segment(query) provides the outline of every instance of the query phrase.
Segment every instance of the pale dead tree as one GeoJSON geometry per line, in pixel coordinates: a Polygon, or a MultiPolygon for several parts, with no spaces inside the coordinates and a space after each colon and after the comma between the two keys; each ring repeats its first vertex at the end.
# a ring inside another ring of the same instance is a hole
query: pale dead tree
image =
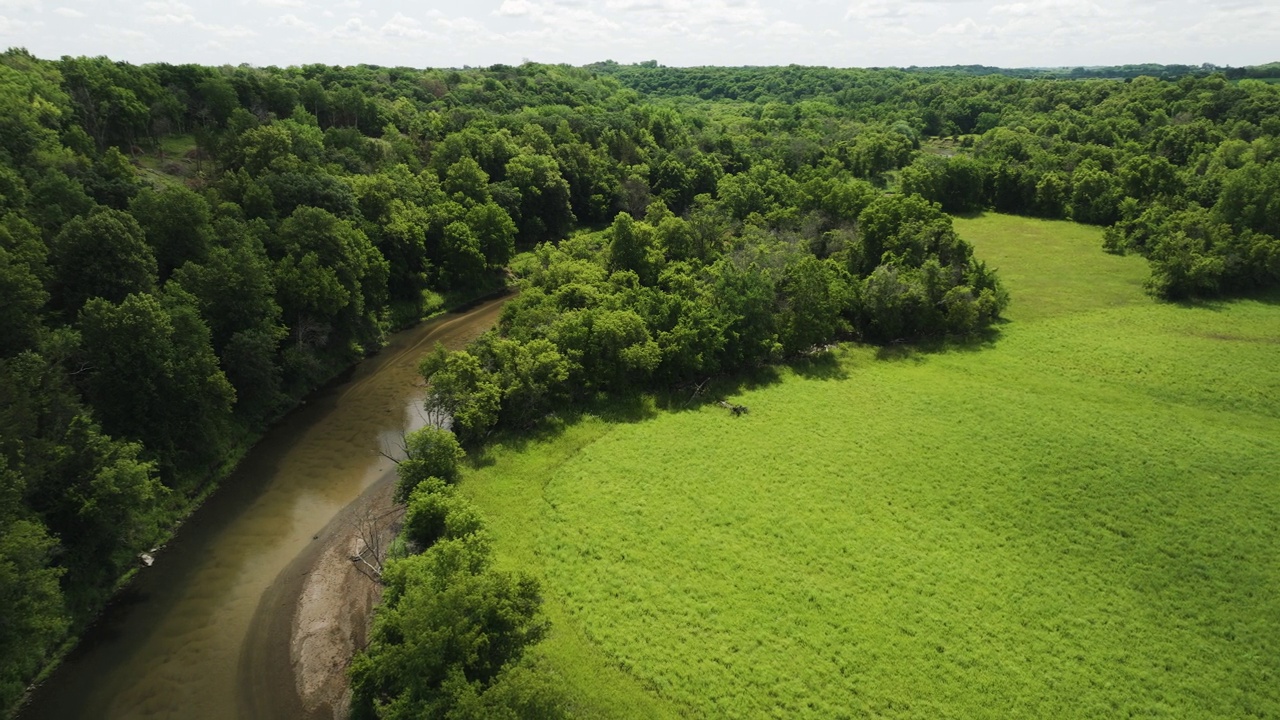
{"type": "Polygon", "coordinates": [[[307,348],[318,348],[326,345],[332,328],[330,324],[317,321],[305,315],[301,315],[293,328],[296,339],[296,347],[300,350],[307,348]]]}
{"type": "Polygon", "coordinates": [[[432,426],[448,430],[452,429],[453,420],[452,416],[446,408],[437,400],[429,394],[420,411],[420,415],[424,421],[425,426],[432,426]]]}
{"type": "Polygon", "coordinates": [[[398,465],[402,461],[407,458],[408,450],[407,432],[402,429],[399,433],[399,443],[380,440],[378,454],[398,465]]]}
{"type": "Polygon", "coordinates": [[[371,504],[352,516],[349,523],[357,538],[358,551],[350,557],[352,561],[362,567],[361,571],[376,581],[380,580],[389,547],[395,534],[395,530],[403,515],[405,508],[401,505],[396,505],[377,507],[371,504]]]}
{"type": "MultiPolygon", "coordinates": [[[[452,416],[443,406],[428,396],[422,404],[415,407],[416,413],[422,422],[421,427],[435,427],[448,430],[452,428],[452,416]]],[[[408,432],[402,429],[399,433],[399,443],[393,442],[380,441],[379,455],[397,464],[408,457],[408,432]]]]}

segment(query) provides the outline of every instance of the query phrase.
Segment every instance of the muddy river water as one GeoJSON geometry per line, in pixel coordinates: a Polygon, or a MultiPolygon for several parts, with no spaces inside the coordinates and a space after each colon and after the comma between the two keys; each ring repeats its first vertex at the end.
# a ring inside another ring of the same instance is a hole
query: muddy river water
{"type": "MultiPolygon", "coordinates": [[[[215,494],[187,521],[156,559],[114,603],[57,672],[39,688],[19,718],[120,719],[182,718],[227,720],[245,716],[243,658],[256,645],[288,643],[288,637],[250,637],[249,628],[263,596],[281,582],[280,575],[337,514],[389,471],[393,464],[378,453],[398,446],[402,433],[421,425],[421,381],[416,372],[418,360],[438,342],[459,349],[497,322],[503,299],[485,301],[463,312],[450,314],[393,336],[386,348],[319,393],[265,435],[215,494]]],[[[293,613],[285,603],[276,612],[293,613]]],[[[282,682],[281,694],[294,691],[282,682]]]]}

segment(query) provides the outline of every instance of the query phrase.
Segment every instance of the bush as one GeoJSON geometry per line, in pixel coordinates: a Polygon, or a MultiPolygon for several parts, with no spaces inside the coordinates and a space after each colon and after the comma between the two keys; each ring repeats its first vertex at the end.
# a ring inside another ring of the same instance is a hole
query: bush
{"type": "Polygon", "coordinates": [[[483,523],[478,513],[470,501],[454,492],[437,478],[429,478],[411,491],[406,512],[403,531],[406,537],[421,547],[428,547],[443,539],[455,539],[480,532],[483,528],[483,523]]]}
{"type": "Polygon", "coordinates": [[[431,478],[450,484],[458,479],[459,465],[465,454],[451,431],[429,425],[406,436],[406,458],[400,462],[397,468],[398,482],[395,495],[396,502],[405,502],[418,485],[431,478]]]}

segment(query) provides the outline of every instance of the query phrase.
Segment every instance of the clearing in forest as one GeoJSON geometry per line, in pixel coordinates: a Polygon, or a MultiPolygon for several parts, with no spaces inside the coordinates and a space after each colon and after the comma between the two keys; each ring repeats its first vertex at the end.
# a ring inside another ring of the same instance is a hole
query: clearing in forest
{"type": "Polygon", "coordinates": [[[489,520],[500,561],[541,578],[554,631],[536,652],[567,686],[578,714],[593,717],[1118,717],[1260,717],[1280,714],[1280,363],[1280,304],[1265,299],[1175,306],[1143,296],[1144,261],[1104,255],[1098,228],[989,214],[956,222],[957,229],[999,273],[1014,297],[1007,321],[986,344],[937,352],[847,346],[833,360],[780,370],[775,380],[746,385],[726,398],[751,410],[738,418],[712,403],[684,412],[619,407],[617,419],[584,418],[545,438],[492,447],[463,482],[489,520]]]}

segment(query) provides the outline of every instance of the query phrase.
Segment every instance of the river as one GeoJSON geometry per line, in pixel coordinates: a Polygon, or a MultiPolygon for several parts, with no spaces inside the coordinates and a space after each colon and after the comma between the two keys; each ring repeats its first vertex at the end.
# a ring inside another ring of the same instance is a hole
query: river
{"type": "MultiPolygon", "coordinates": [[[[304,552],[341,510],[390,473],[394,464],[379,453],[397,447],[402,434],[423,424],[418,360],[438,342],[453,350],[461,347],[495,324],[505,299],[487,300],[466,311],[450,314],[392,336],[381,353],[355,366],[345,377],[313,395],[260,440],[221,487],[191,516],[157,557],[113,603],[61,666],[34,694],[19,719],[187,719],[229,720],[245,716],[245,674],[239,665],[266,645],[287,647],[289,637],[248,636],[262,597],[281,584],[282,571],[304,552]]],[[[287,602],[271,612],[293,614],[287,602]]],[[[280,693],[294,693],[294,688],[280,682],[280,693]]],[[[287,628],[288,622],[269,624],[287,628]]]]}

